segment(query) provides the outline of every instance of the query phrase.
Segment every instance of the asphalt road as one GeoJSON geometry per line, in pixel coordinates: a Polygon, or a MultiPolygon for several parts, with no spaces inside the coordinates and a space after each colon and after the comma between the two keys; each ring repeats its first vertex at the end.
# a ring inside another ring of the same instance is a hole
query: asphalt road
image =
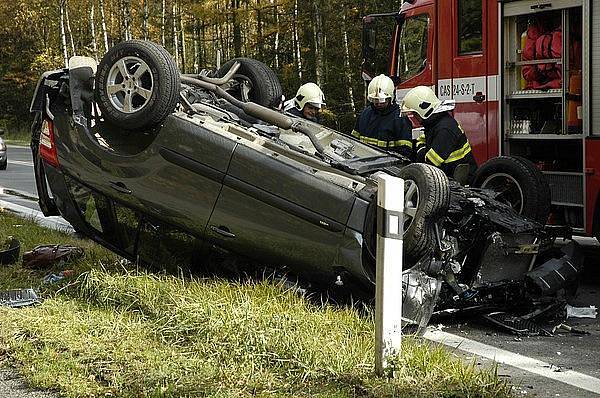
{"type": "MultiPolygon", "coordinates": [[[[600,319],[583,319],[571,318],[564,321],[568,325],[582,329],[591,334],[582,336],[565,332],[556,334],[552,337],[516,337],[474,319],[441,319],[442,330],[482,343],[503,349],[551,364],[553,372],[572,370],[600,379],[600,319]]],[[[8,169],[0,172],[0,199],[38,210],[31,152],[28,147],[8,146],[8,169]]],[[[499,365],[498,374],[517,386],[515,392],[517,396],[556,397],[578,397],[599,396],[561,382],[520,370],[510,366],[499,365]]],[[[583,241],[586,258],[584,275],[578,294],[571,304],[577,306],[585,306],[594,305],[600,309],[600,246],[595,241],[588,239],[583,241]]],[[[0,396],[12,396],[3,394],[2,387],[19,380],[13,380],[13,373],[4,373],[0,373],[0,396]]],[[[490,365],[492,361],[467,353],[460,353],[460,355],[483,365],[490,365]]]]}
{"type": "Polygon", "coordinates": [[[37,202],[37,193],[33,171],[33,165],[31,152],[29,147],[24,147],[9,145],[7,150],[8,162],[7,169],[0,172],[0,199],[4,200],[34,209],[39,210],[37,202]]]}

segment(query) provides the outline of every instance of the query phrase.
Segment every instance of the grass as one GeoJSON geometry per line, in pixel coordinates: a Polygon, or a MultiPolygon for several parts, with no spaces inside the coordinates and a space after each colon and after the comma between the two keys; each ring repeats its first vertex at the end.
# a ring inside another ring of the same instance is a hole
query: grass
{"type": "Polygon", "coordinates": [[[0,308],[0,362],[18,367],[31,385],[55,390],[68,397],[324,397],[510,397],[510,386],[498,379],[494,368],[482,370],[463,362],[444,349],[413,338],[404,338],[402,355],[396,359],[394,379],[375,377],[373,367],[374,335],[372,314],[359,314],[357,310],[329,305],[315,305],[283,286],[263,281],[228,281],[212,278],[184,278],[165,274],[157,275],[123,264],[118,257],[93,243],[39,228],[31,223],[4,213],[0,215],[0,234],[18,237],[27,250],[40,243],[68,243],[85,247],[84,259],[49,270],[27,270],[20,264],[0,268],[0,285],[2,289],[34,286],[46,298],[42,305],[20,309],[0,308]],[[67,267],[74,269],[76,274],[53,285],[42,285],[40,281],[45,273],[56,272],[67,267]]]}
{"type": "Polygon", "coordinates": [[[4,141],[8,144],[26,146],[30,144],[31,138],[31,132],[26,129],[11,129],[5,132],[2,137],[4,141]]]}

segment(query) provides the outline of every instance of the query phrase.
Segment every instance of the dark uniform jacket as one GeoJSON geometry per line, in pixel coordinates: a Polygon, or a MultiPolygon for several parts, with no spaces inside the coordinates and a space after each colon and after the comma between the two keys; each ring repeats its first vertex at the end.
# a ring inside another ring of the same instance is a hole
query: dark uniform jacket
{"type": "Polygon", "coordinates": [[[458,122],[447,112],[437,114],[433,114],[430,118],[423,120],[424,133],[417,140],[417,148],[416,161],[423,162],[431,164],[442,169],[447,176],[454,177],[454,173],[457,166],[461,164],[467,164],[469,167],[468,180],[463,182],[469,183],[472,182],[477,166],[470,144],[464,132],[458,122]]]}
{"type": "Polygon", "coordinates": [[[383,111],[378,111],[374,106],[370,105],[365,108],[357,120],[352,135],[357,138],[362,142],[397,152],[412,159],[412,125],[408,118],[400,116],[400,110],[398,104],[393,103],[383,111]]]}

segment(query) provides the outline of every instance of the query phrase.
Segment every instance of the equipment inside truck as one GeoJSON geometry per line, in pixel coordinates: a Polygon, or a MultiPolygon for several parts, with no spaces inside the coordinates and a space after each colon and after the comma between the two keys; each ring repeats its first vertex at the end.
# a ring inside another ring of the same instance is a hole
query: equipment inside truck
{"type": "Polygon", "coordinates": [[[504,118],[505,150],[507,154],[524,156],[530,159],[543,171],[551,186],[553,207],[551,223],[567,224],[580,229],[584,228],[584,148],[582,94],[582,6],[577,6],[559,9],[552,7],[547,11],[540,5],[536,6],[526,2],[512,2],[504,5],[503,38],[502,50],[504,61],[504,118]]]}

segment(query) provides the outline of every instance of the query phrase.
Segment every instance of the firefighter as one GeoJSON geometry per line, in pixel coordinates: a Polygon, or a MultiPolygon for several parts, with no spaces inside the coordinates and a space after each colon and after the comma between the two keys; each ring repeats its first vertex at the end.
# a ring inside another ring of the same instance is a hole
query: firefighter
{"type": "Polygon", "coordinates": [[[428,163],[440,168],[450,177],[456,178],[460,183],[469,184],[473,179],[477,166],[470,144],[461,126],[448,112],[454,108],[454,102],[444,103],[437,97],[431,88],[424,86],[417,86],[409,91],[403,99],[403,111],[411,112],[424,128],[424,133],[417,139],[416,148],[416,161],[428,163]],[[457,167],[462,164],[467,165],[459,167],[457,172],[457,167]]]}
{"type": "Polygon", "coordinates": [[[397,152],[411,159],[413,154],[412,133],[412,125],[407,117],[401,116],[399,105],[395,101],[395,87],[393,81],[388,77],[382,74],[371,80],[368,87],[368,99],[370,103],[362,112],[356,122],[352,135],[357,138],[362,142],[397,152]]]}
{"type": "Polygon", "coordinates": [[[325,104],[325,100],[323,92],[316,83],[309,82],[300,86],[295,97],[291,100],[285,103],[284,110],[295,116],[303,118],[318,123],[321,109],[325,104]]]}

